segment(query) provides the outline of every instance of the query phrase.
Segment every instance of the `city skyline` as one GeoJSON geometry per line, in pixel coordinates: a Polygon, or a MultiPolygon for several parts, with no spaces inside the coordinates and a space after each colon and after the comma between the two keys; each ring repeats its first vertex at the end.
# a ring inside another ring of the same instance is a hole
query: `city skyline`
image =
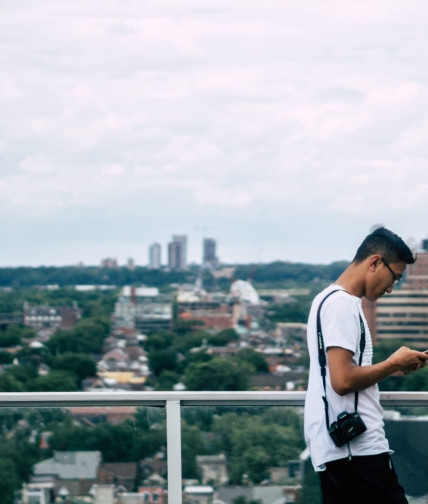
{"type": "Polygon", "coordinates": [[[139,264],[147,264],[147,249],[152,242],[168,243],[172,234],[188,235],[188,262],[200,262],[203,237],[212,235],[220,246],[219,256],[223,263],[270,262],[276,260],[324,264],[349,259],[374,222],[381,222],[408,241],[421,241],[427,237],[428,152],[425,140],[428,134],[428,75],[425,46],[428,6],[416,1],[380,0],[376,2],[264,1],[189,0],[120,4],[114,1],[77,0],[71,3],[48,0],[3,1],[0,8],[1,106],[0,145],[0,223],[3,245],[0,255],[0,266],[98,264],[103,257],[116,257],[122,265],[131,256],[139,264]]]}

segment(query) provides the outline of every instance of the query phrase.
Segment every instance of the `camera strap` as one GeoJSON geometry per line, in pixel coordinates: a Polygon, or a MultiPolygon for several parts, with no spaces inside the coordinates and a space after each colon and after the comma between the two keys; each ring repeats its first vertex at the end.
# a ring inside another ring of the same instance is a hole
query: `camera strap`
{"type": "MultiPolygon", "coordinates": [[[[319,365],[320,365],[324,391],[324,395],[322,398],[324,402],[325,414],[327,429],[329,428],[329,423],[328,404],[326,392],[326,364],[327,366],[326,354],[322,332],[321,325],[321,316],[320,314],[322,306],[328,297],[336,292],[340,291],[347,292],[342,289],[337,289],[330,292],[321,302],[318,308],[317,315],[317,328],[318,350],[318,355],[319,365]]],[[[359,367],[362,363],[362,358],[365,347],[366,340],[365,335],[365,328],[363,320],[359,312],[360,330],[361,331],[360,338],[360,344],[359,367]]],[[[358,401],[358,390],[355,394],[355,412],[357,411],[358,401]]]]}

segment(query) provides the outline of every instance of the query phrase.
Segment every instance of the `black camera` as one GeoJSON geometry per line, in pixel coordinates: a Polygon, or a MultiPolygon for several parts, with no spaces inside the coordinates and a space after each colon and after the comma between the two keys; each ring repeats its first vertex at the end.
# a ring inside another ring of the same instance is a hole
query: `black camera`
{"type": "Polygon", "coordinates": [[[329,433],[336,446],[340,447],[354,439],[367,430],[367,428],[357,412],[349,413],[345,411],[339,414],[336,421],[332,423],[328,430],[329,433]]]}

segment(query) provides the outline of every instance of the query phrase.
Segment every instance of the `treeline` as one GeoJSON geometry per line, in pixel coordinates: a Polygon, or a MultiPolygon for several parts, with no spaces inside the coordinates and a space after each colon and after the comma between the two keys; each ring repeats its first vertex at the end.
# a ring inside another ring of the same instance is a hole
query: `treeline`
{"type": "MultiPolygon", "coordinates": [[[[0,287],[11,287],[15,288],[33,286],[56,285],[61,286],[84,285],[114,285],[118,286],[142,284],[160,287],[165,287],[175,283],[194,283],[199,273],[199,266],[193,266],[185,271],[169,271],[165,269],[156,270],[145,267],[138,266],[133,269],[125,267],[112,268],[67,266],[61,267],[32,267],[0,268],[0,287]]],[[[322,282],[330,282],[336,279],[346,264],[342,262],[336,262],[329,265],[318,265],[277,261],[269,264],[259,264],[237,265],[233,279],[252,280],[255,284],[290,285],[305,285],[322,282]]],[[[222,287],[230,283],[230,280],[221,279],[217,281],[208,270],[204,270],[203,277],[204,286],[209,288],[222,287]]]]}
{"type": "MultiPolygon", "coordinates": [[[[2,504],[12,504],[13,491],[21,487],[23,481],[28,481],[34,464],[53,455],[53,451],[97,450],[101,452],[103,462],[138,462],[159,453],[166,454],[166,427],[165,410],[157,408],[139,408],[133,420],[129,419],[119,424],[99,423],[92,426],[77,423],[66,410],[54,409],[20,410],[5,410],[0,413],[0,492],[2,504]],[[47,448],[40,448],[41,434],[46,431],[50,432],[47,448]]],[[[229,481],[233,484],[258,484],[269,478],[269,467],[286,467],[290,460],[296,460],[304,447],[298,412],[290,408],[278,407],[204,407],[192,408],[184,408],[181,426],[182,438],[182,462],[183,478],[201,478],[196,461],[197,455],[216,455],[223,452],[227,457],[229,481]]]]}
{"type": "Polygon", "coordinates": [[[120,286],[144,283],[148,285],[161,287],[174,283],[193,282],[196,278],[196,271],[175,271],[157,270],[141,267],[137,267],[132,270],[126,267],[111,268],[66,266],[62,267],[41,267],[0,268],[0,286],[16,288],[34,286],[57,285],[61,287],[79,285],[103,285],[120,286]]]}
{"type": "Polygon", "coordinates": [[[267,264],[257,264],[241,265],[237,266],[235,273],[236,278],[245,279],[250,279],[256,284],[280,284],[307,285],[313,283],[320,283],[331,282],[337,279],[348,263],[344,262],[334,262],[328,265],[298,263],[277,261],[267,264]]]}

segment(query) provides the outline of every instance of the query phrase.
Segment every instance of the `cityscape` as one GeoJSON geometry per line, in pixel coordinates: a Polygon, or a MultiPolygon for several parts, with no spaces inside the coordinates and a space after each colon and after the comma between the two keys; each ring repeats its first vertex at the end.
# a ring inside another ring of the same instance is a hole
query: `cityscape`
{"type": "MultiPolygon", "coordinates": [[[[166,267],[172,270],[185,270],[188,266],[188,258],[187,245],[188,239],[187,235],[173,235],[171,241],[166,245],[167,257],[166,267]]],[[[220,262],[216,254],[217,244],[216,240],[212,238],[203,238],[202,267],[214,269],[219,266],[220,262]]],[[[159,269],[163,266],[162,257],[162,244],[155,242],[150,245],[148,251],[148,267],[152,269],[159,269]]],[[[118,266],[118,261],[114,258],[106,258],[101,261],[101,267],[114,268],[118,266]]],[[[129,258],[126,265],[130,268],[135,267],[135,262],[133,258],[129,258]]]]}
{"type": "MultiPolygon", "coordinates": [[[[5,0],[0,7],[0,110],[0,223],[3,246],[0,253],[0,504],[322,504],[320,485],[305,440],[304,405],[308,403],[309,364],[307,322],[313,298],[346,271],[362,238],[381,223],[402,238],[418,258],[403,274],[386,256],[377,260],[382,282],[395,281],[376,302],[361,299],[373,346],[373,363],[385,361],[402,346],[428,353],[428,233],[425,217],[428,204],[427,136],[428,72],[426,63],[427,3],[384,0],[374,2],[245,0],[163,0],[159,2],[5,0]]],[[[382,417],[395,468],[410,504],[428,504],[428,369],[422,356],[403,348],[401,354],[414,355],[416,372],[388,376],[371,389],[380,434],[382,417]]],[[[355,375],[349,355],[341,347],[327,357],[347,362],[338,368],[355,375]]],[[[375,286],[362,267],[356,283],[375,286]]]]}
{"type": "MultiPolygon", "coordinates": [[[[204,237],[200,264],[187,264],[187,236],[173,234],[163,261],[160,243],[149,245],[147,266],[138,266],[130,261],[121,267],[114,259],[104,259],[98,267],[30,268],[0,268],[0,392],[60,392],[74,391],[114,393],[128,391],[305,391],[307,379],[306,322],[312,296],[335,279],[345,264],[315,265],[280,262],[252,265],[223,265],[218,256],[216,239],[204,237]],[[90,274],[94,284],[77,283],[84,277],[73,276],[90,274]]],[[[73,407],[66,410],[4,411],[0,417],[5,434],[0,439],[6,453],[16,453],[18,439],[28,459],[25,471],[16,455],[6,472],[11,475],[2,489],[5,504],[50,504],[56,502],[109,504],[168,503],[165,416],[149,408],[73,407]],[[111,443],[116,435],[120,440],[117,446],[111,443]]],[[[182,419],[183,444],[191,443],[183,453],[183,502],[191,504],[308,503],[313,499],[312,471],[300,428],[302,410],[289,411],[278,425],[279,408],[268,408],[243,415],[237,409],[211,409],[208,423],[190,410],[182,419]],[[249,436],[243,446],[237,430],[226,445],[223,429],[233,430],[235,425],[249,436]],[[275,428],[275,449],[270,437],[275,428]],[[254,450],[258,458],[251,462],[254,450]]],[[[402,343],[425,351],[428,345],[428,240],[422,240],[415,263],[409,266],[399,288],[373,303],[362,300],[378,359],[402,343]]],[[[411,503],[428,493],[428,487],[411,477],[425,455],[416,455],[401,441],[413,436],[418,420],[410,426],[405,412],[385,410],[386,427],[390,441],[401,447],[394,463],[402,470],[411,503]]],[[[381,390],[428,391],[428,373],[421,372],[404,377],[390,377],[379,384],[381,390]]]]}

